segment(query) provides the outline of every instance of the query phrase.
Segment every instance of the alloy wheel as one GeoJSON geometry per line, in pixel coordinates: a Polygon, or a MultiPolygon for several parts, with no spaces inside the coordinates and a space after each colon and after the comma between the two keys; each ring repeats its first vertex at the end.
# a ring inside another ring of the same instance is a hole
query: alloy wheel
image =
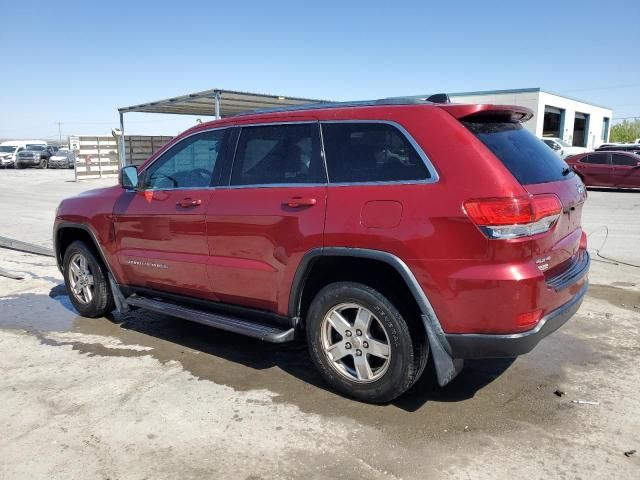
{"type": "Polygon", "coordinates": [[[321,340],[323,349],[331,366],[343,376],[352,381],[360,383],[368,383],[376,381],[385,374],[390,364],[391,352],[389,337],[383,324],[372,312],[363,306],[355,303],[343,303],[332,308],[323,318],[321,329],[321,340]]]}
{"type": "Polygon", "coordinates": [[[75,253],[69,263],[69,282],[71,291],[78,301],[85,303],[89,303],[93,300],[95,285],[94,277],[91,271],[87,258],[82,253],[75,253]]]}

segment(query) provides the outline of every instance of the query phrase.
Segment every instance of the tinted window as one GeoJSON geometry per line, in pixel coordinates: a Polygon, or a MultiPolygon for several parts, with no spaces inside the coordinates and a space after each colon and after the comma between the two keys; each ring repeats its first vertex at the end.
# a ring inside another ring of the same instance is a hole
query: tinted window
{"type": "Polygon", "coordinates": [[[322,124],[323,139],[329,177],[329,182],[371,182],[424,180],[430,178],[430,174],[422,159],[408,140],[396,127],[387,124],[367,123],[357,123],[330,123],[322,124]]]}
{"type": "Polygon", "coordinates": [[[236,151],[230,185],[298,184],[311,183],[325,183],[324,167],[320,153],[320,141],[318,123],[307,123],[309,124],[272,125],[249,127],[242,128],[236,151]]]}
{"type": "Polygon", "coordinates": [[[602,164],[604,165],[608,164],[608,154],[604,153],[595,153],[589,155],[585,157],[584,156],[580,163],[598,164],[602,164]]]}
{"type": "Polygon", "coordinates": [[[624,155],[616,154],[612,154],[612,164],[622,166],[636,166],[638,163],[638,159],[633,157],[624,155]]]}
{"type": "MultiPolygon", "coordinates": [[[[519,123],[483,122],[462,122],[497,157],[522,185],[542,183],[567,179],[568,165],[519,123]]],[[[570,171],[569,175],[574,175],[570,171]]]]}
{"type": "Polygon", "coordinates": [[[214,170],[222,148],[226,130],[217,130],[194,135],[173,146],[148,168],[143,172],[141,184],[143,188],[152,189],[197,188],[205,188],[211,185],[214,170]]]}

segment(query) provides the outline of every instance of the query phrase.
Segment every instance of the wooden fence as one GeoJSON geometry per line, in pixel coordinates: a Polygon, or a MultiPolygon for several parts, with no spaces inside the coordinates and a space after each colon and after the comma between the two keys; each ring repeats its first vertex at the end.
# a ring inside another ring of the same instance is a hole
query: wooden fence
{"type": "MultiPolygon", "coordinates": [[[[76,136],[70,138],[70,148],[75,151],[77,160],[75,172],[76,180],[111,177],[117,177],[119,169],[118,142],[114,136],[76,136]]],[[[139,165],[173,138],[166,136],[133,136],[125,135],[125,154],[127,164],[139,165]]]]}

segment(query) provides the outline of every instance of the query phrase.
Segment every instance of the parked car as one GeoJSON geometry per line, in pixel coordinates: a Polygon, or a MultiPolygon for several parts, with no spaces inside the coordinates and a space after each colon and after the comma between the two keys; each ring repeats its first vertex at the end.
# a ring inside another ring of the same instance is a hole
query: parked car
{"type": "Polygon", "coordinates": [[[28,145],[17,154],[15,163],[15,167],[19,169],[31,166],[36,166],[41,169],[47,168],[49,160],[53,152],[52,146],[36,144],[38,145],[28,145]]]}
{"type": "Polygon", "coordinates": [[[24,141],[5,141],[0,144],[0,168],[14,167],[16,158],[18,153],[26,148],[30,145],[47,145],[46,142],[37,140],[28,140],[24,141]]]}
{"type": "Polygon", "coordinates": [[[589,186],[620,188],[640,188],[640,157],[636,154],[628,152],[616,151],[598,151],[587,154],[582,154],[571,157],[567,159],[568,164],[575,170],[584,183],[589,186]]]}
{"type": "Polygon", "coordinates": [[[554,151],[560,158],[565,159],[569,156],[587,152],[592,150],[584,147],[573,146],[563,140],[559,138],[553,137],[543,137],[542,141],[554,151]]]}
{"type": "Polygon", "coordinates": [[[51,156],[48,163],[49,168],[66,168],[71,169],[75,168],[76,158],[74,152],[68,149],[61,148],[51,156]]]}
{"type": "Polygon", "coordinates": [[[54,229],[55,252],[72,304],[85,317],[99,317],[116,308],[123,312],[136,306],[271,342],[286,342],[305,335],[312,360],[325,380],[339,392],[367,402],[389,402],[416,383],[431,357],[440,386],[454,379],[466,359],[516,356],[526,353],[575,314],[586,292],[589,260],[580,214],[587,194],[578,176],[520,123],[532,117],[530,109],[512,106],[437,104],[412,98],[347,104],[325,104],[241,115],[198,125],[173,140],[140,167],[128,166],[121,171],[120,185],[91,191],[63,201],[58,208],[54,229]]]}
{"type": "Polygon", "coordinates": [[[640,154],[640,144],[604,144],[597,148],[596,151],[611,151],[628,152],[638,154],[640,154]]]}

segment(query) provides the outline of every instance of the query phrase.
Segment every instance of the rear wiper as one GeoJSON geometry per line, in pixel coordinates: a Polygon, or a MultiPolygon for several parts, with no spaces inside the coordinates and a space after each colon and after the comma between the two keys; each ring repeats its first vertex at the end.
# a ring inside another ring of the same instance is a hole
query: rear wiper
{"type": "Polygon", "coordinates": [[[561,172],[563,176],[566,176],[573,171],[572,170],[570,167],[566,167],[564,168],[563,168],[562,172],[561,172]]]}

